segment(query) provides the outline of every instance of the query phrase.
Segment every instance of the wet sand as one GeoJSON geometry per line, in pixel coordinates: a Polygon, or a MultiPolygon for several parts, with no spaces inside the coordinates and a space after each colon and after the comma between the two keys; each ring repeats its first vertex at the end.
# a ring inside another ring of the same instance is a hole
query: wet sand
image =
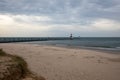
{"type": "Polygon", "coordinates": [[[12,43],[3,43],[5,44],[0,44],[0,48],[3,48],[7,53],[17,55],[23,57],[28,64],[30,70],[36,74],[36,75],[45,77],[46,79],[47,80],[120,80],[120,55],[108,54],[108,53],[91,50],[83,49],[73,49],[57,47],[41,45],[32,44],[12,43]]]}

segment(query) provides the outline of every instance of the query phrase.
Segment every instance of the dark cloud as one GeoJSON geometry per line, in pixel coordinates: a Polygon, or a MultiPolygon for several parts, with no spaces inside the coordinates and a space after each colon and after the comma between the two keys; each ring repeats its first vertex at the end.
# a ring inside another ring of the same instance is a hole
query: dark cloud
{"type": "Polygon", "coordinates": [[[72,20],[76,20],[80,21],[86,19],[99,18],[105,18],[117,20],[120,20],[120,18],[118,17],[120,13],[120,1],[118,0],[0,0],[0,13],[18,14],[35,15],[44,15],[49,16],[56,20],[57,18],[58,22],[60,20],[68,20],[68,21],[72,20]]]}

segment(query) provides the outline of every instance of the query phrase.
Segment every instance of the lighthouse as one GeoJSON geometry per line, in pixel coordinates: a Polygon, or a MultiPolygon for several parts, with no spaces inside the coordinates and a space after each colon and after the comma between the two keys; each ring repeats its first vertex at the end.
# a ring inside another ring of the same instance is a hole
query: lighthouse
{"type": "Polygon", "coordinates": [[[72,34],[70,34],[70,40],[74,39],[73,38],[72,34]]]}

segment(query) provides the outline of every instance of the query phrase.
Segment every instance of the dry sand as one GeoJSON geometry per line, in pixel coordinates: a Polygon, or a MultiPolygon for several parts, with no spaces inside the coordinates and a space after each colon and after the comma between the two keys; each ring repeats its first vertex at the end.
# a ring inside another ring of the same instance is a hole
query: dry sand
{"type": "Polygon", "coordinates": [[[41,75],[47,79],[45,80],[120,80],[120,55],[109,54],[107,53],[94,51],[90,50],[80,49],[72,49],[57,47],[50,46],[46,46],[40,45],[31,44],[13,43],[7,43],[5,44],[0,44],[0,48],[3,48],[7,53],[12,54],[18,55],[24,58],[27,62],[30,70],[36,74],[37,76],[41,75]]]}

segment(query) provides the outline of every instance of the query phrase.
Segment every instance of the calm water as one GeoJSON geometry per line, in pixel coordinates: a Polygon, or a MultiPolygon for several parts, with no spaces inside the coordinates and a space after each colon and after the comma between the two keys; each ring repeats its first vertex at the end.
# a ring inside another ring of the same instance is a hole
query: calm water
{"type": "Polygon", "coordinates": [[[71,47],[75,47],[80,48],[78,47],[82,48],[97,49],[111,50],[120,51],[120,38],[81,38],[78,40],[61,40],[47,41],[41,41],[31,42],[27,42],[27,43],[45,45],[51,45],[60,46],[71,47]]]}

